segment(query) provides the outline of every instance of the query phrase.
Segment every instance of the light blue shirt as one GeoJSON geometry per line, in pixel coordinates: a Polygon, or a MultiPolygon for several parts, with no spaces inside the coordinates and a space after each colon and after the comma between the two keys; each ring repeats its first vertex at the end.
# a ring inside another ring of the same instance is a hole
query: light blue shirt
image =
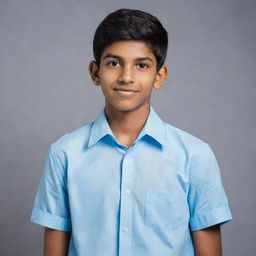
{"type": "Polygon", "coordinates": [[[115,137],[107,121],[104,108],[95,121],[90,123],[63,136],[51,144],[45,162],[45,166],[36,195],[31,217],[31,221],[49,228],[65,231],[72,231],[68,256],[190,256],[195,255],[190,231],[199,230],[213,225],[226,223],[232,219],[226,195],[222,183],[219,167],[213,152],[208,144],[190,134],[167,123],[163,122],[151,106],[149,115],[145,125],[131,147],[127,147],[119,143],[115,137]]]}

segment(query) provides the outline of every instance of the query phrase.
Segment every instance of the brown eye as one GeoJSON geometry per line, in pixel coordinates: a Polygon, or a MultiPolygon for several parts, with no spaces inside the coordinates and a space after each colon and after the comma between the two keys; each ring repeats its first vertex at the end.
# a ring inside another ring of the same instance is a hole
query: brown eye
{"type": "Polygon", "coordinates": [[[148,65],[144,63],[140,63],[139,65],[138,63],[138,67],[141,69],[144,69],[149,68],[149,65],[148,65]]]}
{"type": "Polygon", "coordinates": [[[109,61],[111,62],[107,62],[107,66],[111,66],[114,67],[118,66],[119,62],[115,61],[109,61]]]}

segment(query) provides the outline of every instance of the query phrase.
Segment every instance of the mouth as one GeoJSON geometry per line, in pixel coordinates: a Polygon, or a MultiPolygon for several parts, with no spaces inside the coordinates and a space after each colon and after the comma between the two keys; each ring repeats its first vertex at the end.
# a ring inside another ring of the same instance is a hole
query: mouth
{"type": "Polygon", "coordinates": [[[114,87],[114,91],[116,91],[119,95],[124,96],[129,96],[134,94],[138,92],[138,91],[127,89],[115,89],[114,87]]]}

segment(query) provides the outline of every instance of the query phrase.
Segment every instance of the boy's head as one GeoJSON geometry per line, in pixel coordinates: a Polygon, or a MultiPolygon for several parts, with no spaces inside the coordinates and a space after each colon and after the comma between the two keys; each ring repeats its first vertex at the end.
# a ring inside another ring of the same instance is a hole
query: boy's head
{"type": "Polygon", "coordinates": [[[156,17],[148,13],[139,10],[125,9],[121,9],[109,14],[100,24],[97,29],[94,36],[93,45],[93,50],[95,59],[98,66],[100,66],[100,62],[102,54],[105,48],[115,42],[125,40],[140,40],[145,42],[154,54],[156,58],[157,62],[157,70],[159,70],[165,61],[167,51],[168,43],[168,33],[156,17]]]}
{"type": "Polygon", "coordinates": [[[93,81],[96,86],[101,86],[105,99],[106,110],[130,111],[143,108],[148,111],[150,104],[150,97],[153,88],[158,89],[163,85],[167,75],[167,66],[164,64],[167,50],[168,41],[167,33],[157,18],[149,14],[139,10],[121,9],[108,15],[100,24],[96,30],[93,45],[95,60],[91,61],[89,65],[89,71],[93,81]]]}

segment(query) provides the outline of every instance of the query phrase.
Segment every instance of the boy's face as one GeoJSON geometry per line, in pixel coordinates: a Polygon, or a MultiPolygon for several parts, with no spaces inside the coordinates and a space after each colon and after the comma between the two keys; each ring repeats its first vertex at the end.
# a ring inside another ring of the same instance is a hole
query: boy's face
{"type": "Polygon", "coordinates": [[[136,40],[117,41],[105,48],[104,52],[102,53],[99,70],[95,62],[92,61],[89,66],[90,73],[95,85],[101,85],[102,90],[105,97],[106,108],[111,109],[115,109],[119,111],[131,111],[143,106],[146,108],[150,106],[150,97],[153,88],[158,89],[163,85],[167,75],[167,68],[165,65],[157,72],[157,61],[155,56],[148,47],[145,42],[136,40]],[[123,90],[130,90],[128,92],[123,90]]]}

